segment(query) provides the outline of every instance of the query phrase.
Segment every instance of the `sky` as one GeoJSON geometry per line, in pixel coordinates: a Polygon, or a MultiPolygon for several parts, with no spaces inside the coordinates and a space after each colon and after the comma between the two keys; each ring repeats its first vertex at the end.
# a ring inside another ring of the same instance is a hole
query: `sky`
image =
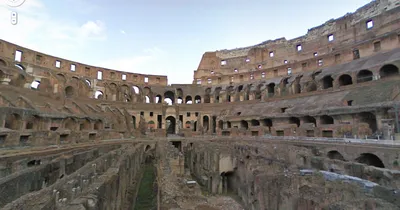
{"type": "Polygon", "coordinates": [[[340,17],[370,2],[369,0],[338,0],[332,1],[310,0],[160,0],[27,0],[19,7],[13,8],[6,5],[4,0],[0,0],[0,38],[5,40],[43,53],[70,60],[95,66],[130,72],[160,75],[168,75],[168,84],[187,84],[193,82],[193,71],[197,69],[203,54],[208,51],[239,48],[254,45],[267,40],[281,38],[292,39],[306,34],[308,29],[322,24],[330,19],[340,17]],[[18,12],[18,25],[11,25],[11,11],[18,12]]]}

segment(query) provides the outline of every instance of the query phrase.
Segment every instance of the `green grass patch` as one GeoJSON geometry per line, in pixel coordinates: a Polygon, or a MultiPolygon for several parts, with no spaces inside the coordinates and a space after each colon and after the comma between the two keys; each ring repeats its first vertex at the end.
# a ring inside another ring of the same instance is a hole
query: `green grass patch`
{"type": "Polygon", "coordinates": [[[144,170],[142,180],[141,180],[134,210],[150,210],[157,209],[157,190],[156,175],[155,168],[154,166],[150,164],[146,164],[143,170],[144,170]]]}

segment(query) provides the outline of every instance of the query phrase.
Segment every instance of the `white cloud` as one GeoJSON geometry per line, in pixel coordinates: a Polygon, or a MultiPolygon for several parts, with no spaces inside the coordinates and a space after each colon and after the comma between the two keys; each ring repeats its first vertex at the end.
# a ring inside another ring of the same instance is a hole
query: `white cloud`
{"type": "Polygon", "coordinates": [[[0,29],[1,27],[0,39],[3,39],[19,45],[59,56],[65,56],[57,54],[67,50],[75,49],[82,46],[91,41],[102,41],[107,39],[106,27],[105,23],[99,20],[89,20],[81,22],[80,23],[70,19],[66,20],[62,20],[56,17],[52,17],[48,9],[42,0],[28,0],[21,6],[16,8],[12,8],[12,10],[18,12],[18,25],[12,25],[10,21],[10,16],[11,8],[7,7],[2,0],[0,0],[0,29]]]}
{"type": "Polygon", "coordinates": [[[120,30],[120,33],[126,35],[126,32],[124,30],[120,30]]]}

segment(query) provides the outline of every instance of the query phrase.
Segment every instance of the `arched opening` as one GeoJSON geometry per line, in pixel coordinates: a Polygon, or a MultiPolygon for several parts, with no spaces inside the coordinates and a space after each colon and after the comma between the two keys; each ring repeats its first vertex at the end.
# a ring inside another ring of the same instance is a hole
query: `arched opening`
{"type": "Polygon", "coordinates": [[[68,129],[72,131],[76,130],[75,122],[72,118],[68,118],[64,120],[64,128],[68,129]]]}
{"type": "Polygon", "coordinates": [[[4,60],[0,59],[0,66],[7,66],[6,62],[4,60]]]}
{"type": "Polygon", "coordinates": [[[360,163],[368,165],[373,166],[380,168],[385,168],[385,167],[382,161],[379,157],[374,154],[370,153],[362,153],[357,159],[356,157],[356,161],[360,163]]]}
{"type": "Polygon", "coordinates": [[[104,94],[103,93],[102,91],[97,90],[95,93],[95,98],[97,99],[101,99],[99,100],[103,99],[104,94]]]}
{"type": "Polygon", "coordinates": [[[169,98],[165,98],[164,101],[165,103],[169,105],[173,105],[173,100],[169,98]]]}
{"type": "Polygon", "coordinates": [[[134,116],[132,116],[132,124],[134,129],[136,129],[136,117],[134,116]]]}
{"type": "Polygon", "coordinates": [[[13,130],[19,130],[21,127],[21,118],[19,114],[7,114],[6,118],[5,119],[5,126],[3,127],[13,130]]]}
{"type": "Polygon", "coordinates": [[[311,81],[313,82],[308,82],[307,85],[306,91],[309,92],[316,91],[317,90],[317,86],[315,82],[311,81]]]}
{"type": "Polygon", "coordinates": [[[217,87],[214,92],[214,103],[219,103],[220,101],[220,91],[223,89],[221,87],[217,87]]]}
{"type": "Polygon", "coordinates": [[[259,126],[260,124],[261,123],[257,120],[253,119],[251,121],[251,125],[254,126],[259,126]]]}
{"type": "Polygon", "coordinates": [[[84,119],[82,123],[80,125],[80,130],[92,130],[91,126],[91,122],[87,119],[84,119]]]}
{"type": "Polygon", "coordinates": [[[370,129],[371,129],[372,133],[375,133],[377,130],[377,124],[376,117],[373,113],[369,112],[361,112],[363,113],[359,113],[360,121],[361,122],[366,123],[368,124],[370,129]]]}
{"type": "Polygon", "coordinates": [[[340,76],[338,80],[339,84],[339,86],[344,86],[353,84],[351,76],[347,74],[344,74],[340,76]]]}
{"type": "Polygon", "coordinates": [[[272,120],[267,118],[266,118],[262,120],[262,125],[270,128],[273,126],[272,120]]]}
{"type": "Polygon", "coordinates": [[[395,65],[389,64],[388,65],[384,65],[380,70],[380,74],[381,78],[384,78],[394,76],[399,74],[399,69],[395,65]]]}
{"type": "Polygon", "coordinates": [[[165,101],[168,105],[172,105],[175,101],[175,94],[171,91],[166,91],[164,94],[164,103],[165,101]]]}
{"type": "Polygon", "coordinates": [[[209,117],[207,116],[203,116],[203,128],[204,132],[207,132],[209,129],[209,117]]]}
{"type": "Polygon", "coordinates": [[[316,119],[314,117],[310,116],[305,116],[303,119],[304,123],[310,123],[314,125],[315,128],[316,126],[316,119]]]}
{"type": "Polygon", "coordinates": [[[150,103],[150,97],[149,96],[145,96],[145,103],[150,103]]]}
{"type": "Polygon", "coordinates": [[[345,160],[342,154],[335,150],[331,150],[333,151],[329,151],[327,155],[327,156],[329,159],[338,160],[345,161],[345,160]]]}
{"type": "Polygon", "coordinates": [[[220,120],[218,122],[218,128],[222,130],[223,128],[223,122],[224,121],[220,120]]]}
{"type": "Polygon", "coordinates": [[[180,97],[178,97],[177,102],[178,104],[182,104],[183,103],[183,99],[180,97]]]}
{"type": "Polygon", "coordinates": [[[234,172],[230,171],[229,172],[225,172],[221,173],[222,185],[222,192],[225,193],[236,193],[238,187],[236,177],[234,172]]]}
{"type": "Polygon", "coordinates": [[[263,84],[259,84],[257,87],[256,91],[255,92],[255,99],[257,100],[261,100],[262,98],[262,91],[261,90],[263,86],[263,84]]]}
{"type": "Polygon", "coordinates": [[[150,130],[154,130],[156,127],[156,125],[154,121],[152,120],[150,120],[147,124],[147,128],[150,130]]]}
{"type": "Polygon", "coordinates": [[[323,89],[325,89],[332,88],[333,86],[333,80],[334,82],[333,78],[329,75],[327,76],[325,76],[322,80],[323,85],[322,83],[323,89]]]}
{"type": "Polygon", "coordinates": [[[145,150],[145,152],[149,151],[151,148],[151,146],[150,145],[146,145],[145,150]]]}
{"type": "Polygon", "coordinates": [[[241,120],[240,124],[242,129],[243,127],[246,131],[248,128],[248,122],[244,120],[241,120]]]}
{"type": "Polygon", "coordinates": [[[166,126],[167,134],[175,134],[176,125],[176,121],[175,117],[171,116],[168,116],[166,119],[166,126]]]}
{"type": "Polygon", "coordinates": [[[212,119],[212,131],[214,135],[216,132],[217,123],[216,120],[216,116],[213,116],[212,119]]]}
{"type": "Polygon", "coordinates": [[[320,117],[320,123],[324,125],[325,124],[334,124],[334,120],[333,117],[325,115],[324,115],[320,117]]]}
{"type": "Polygon", "coordinates": [[[185,101],[186,104],[192,104],[193,103],[192,98],[191,96],[186,96],[185,101]]]}
{"type": "Polygon", "coordinates": [[[204,99],[204,103],[210,103],[210,98],[211,88],[207,88],[205,91],[204,99]]]}
{"type": "Polygon", "coordinates": [[[75,92],[73,87],[71,86],[69,86],[65,88],[65,93],[66,97],[72,97],[73,96],[75,92]]]}
{"type": "Polygon", "coordinates": [[[94,124],[94,130],[102,130],[103,128],[103,124],[101,120],[97,120],[94,124]]]}
{"type": "Polygon", "coordinates": [[[296,124],[298,128],[300,125],[300,119],[296,117],[290,117],[289,120],[289,124],[296,124]]]}
{"type": "Polygon", "coordinates": [[[196,104],[201,103],[201,97],[198,95],[196,95],[195,98],[195,102],[196,104]]]}
{"type": "Polygon", "coordinates": [[[31,84],[31,89],[35,90],[39,90],[40,82],[41,81],[33,81],[31,84]]]}
{"type": "Polygon", "coordinates": [[[21,64],[15,64],[15,68],[16,67],[21,70],[24,71],[25,71],[25,67],[21,64]]]}
{"type": "Polygon", "coordinates": [[[243,89],[243,85],[239,85],[237,89],[237,92],[241,92],[243,89]]]}
{"type": "Polygon", "coordinates": [[[193,131],[197,131],[197,122],[196,120],[193,124],[193,131]]]}
{"type": "Polygon", "coordinates": [[[88,79],[85,80],[85,81],[89,88],[91,87],[91,81],[88,79]]]}
{"type": "Polygon", "coordinates": [[[232,128],[232,123],[228,121],[226,123],[226,127],[231,128],[232,128]]]}
{"type": "Polygon", "coordinates": [[[368,81],[372,81],[373,79],[373,73],[371,71],[367,70],[362,70],[358,72],[357,77],[357,83],[367,82],[368,81]]]}
{"type": "Polygon", "coordinates": [[[138,86],[132,86],[133,91],[135,94],[139,94],[140,92],[140,90],[138,86]]]}
{"type": "Polygon", "coordinates": [[[190,121],[186,121],[185,126],[185,128],[190,129],[191,127],[191,122],[190,121]]]}
{"type": "Polygon", "coordinates": [[[162,96],[161,95],[157,95],[156,97],[156,101],[157,105],[158,103],[162,103],[162,96]]]}
{"type": "Polygon", "coordinates": [[[268,91],[268,96],[274,96],[275,92],[275,84],[274,83],[270,83],[270,85],[269,83],[267,87],[268,91]]]}

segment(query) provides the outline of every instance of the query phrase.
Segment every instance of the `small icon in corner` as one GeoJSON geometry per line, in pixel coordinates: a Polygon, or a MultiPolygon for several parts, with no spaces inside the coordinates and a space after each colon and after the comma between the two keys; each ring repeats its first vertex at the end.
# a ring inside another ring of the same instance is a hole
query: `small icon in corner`
{"type": "Polygon", "coordinates": [[[11,12],[11,23],[12,25],[16,25],[18,22],[18,16],[17,12],[13,12],[15,11],[11,12]]]}
{"type": "Polygon", "coordinates": [[[25,1],[26,0],[4,0],[8,6],[13,7],[18,7],[22,5],[25,1]]]}

